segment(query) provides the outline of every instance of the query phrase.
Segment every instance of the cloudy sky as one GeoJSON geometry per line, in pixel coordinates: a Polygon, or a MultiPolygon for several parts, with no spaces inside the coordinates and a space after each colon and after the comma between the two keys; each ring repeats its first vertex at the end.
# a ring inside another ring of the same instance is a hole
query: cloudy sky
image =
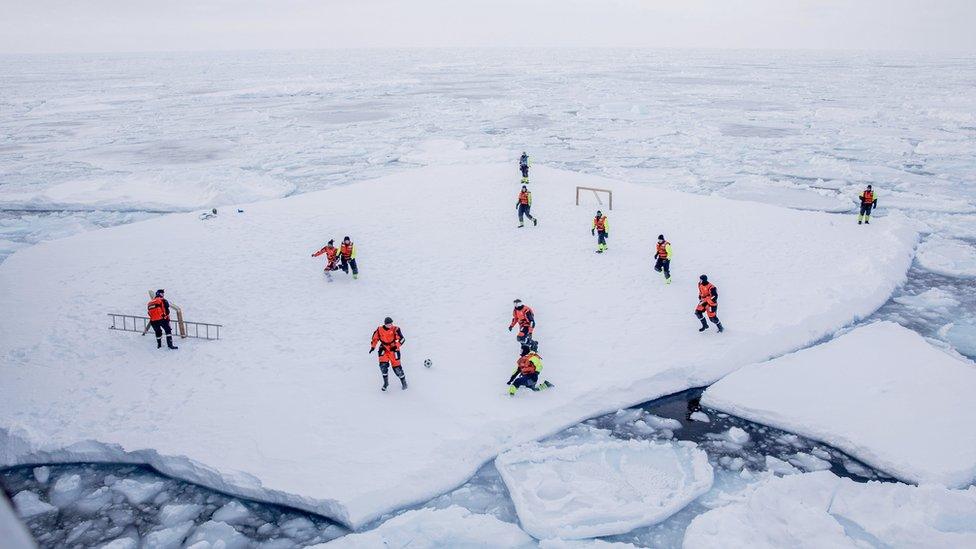
{"type": "Polygon", "coordinates": [[[685,48],[888,49],[976,51],[976,0],[0,0],[0,53],[25,52],[68,52],[454,46],[635,46],[685,48]]]}

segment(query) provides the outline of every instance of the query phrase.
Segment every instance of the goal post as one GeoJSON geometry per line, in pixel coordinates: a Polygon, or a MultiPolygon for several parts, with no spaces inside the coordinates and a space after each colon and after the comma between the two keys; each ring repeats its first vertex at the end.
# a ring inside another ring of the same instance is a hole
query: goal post
{"type": "Polygon", "coordinates": [[[612,190],[581,186],[576,186],[576,205],[580,205],[580,197],[581,191],[591,191],[596,198],[598,203],[602,206],[603,202],[600,193],[606,193],[608,196],[608,209],[612,211],[613,207],[613,197],[612,190]]]}

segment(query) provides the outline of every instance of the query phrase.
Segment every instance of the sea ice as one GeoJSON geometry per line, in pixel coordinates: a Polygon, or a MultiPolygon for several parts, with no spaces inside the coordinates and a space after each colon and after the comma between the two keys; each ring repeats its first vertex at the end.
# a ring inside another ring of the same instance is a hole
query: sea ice
{"type": "Polygon", "coordinates": [[[966,547],[976,545],[976,487],[961,491],[930,485],[917,487],[898,483],[858,483],[823,471],[766,480],[755,489],[747,492],[742,500],[707,512],[695,518],[687,528],[684,543],[686,549],[721,547],[750,547],[760,549],[786,547],[806,548],[837,547],[871,547],[916,548],[966,547]]]}
{"type": "Polygon", "coordinates": [[[41,500],[39,496],[33,492],[24,490],[13,496],[12,500],[20,517],[27,519],[38,515],[57,512],[58,508],[41,500]]]}
{"type": "Polygon", "coordinates": [[[33,469],[33,474],[35,479],[41,484],[47,484],[50,476],[50,468],[46,466],[41,466],[33,469]]]}
{"type": "Polygon", "coordinates": [[[773,181],[766,178],[753,176],[740,178],[731,184],[717,191],[715,195],[738,200],[746,200],[766,203],[804,210],[813,210],[833,212],[845,212],[854,209],[853,194],[846,196],[840,195],[836,192],[822,189],[815,189],[787,182],[773,181]]]}
{"type": "Polygon", "coordinates": [[[370,549],[378,547],[409,547],[413,549],[436,549],[444,547],[471,549],[490,545],[515,549],[527,549],[536,547],[535,541],[514,524],[503,522],[491,516],[475,514],[461,507],[454,506],[444,509],[433,509],[427,508],[406,512],[387,521],[370,531],[348,535],[309,549],[330,549],[357,548],[370,549]]]}
{"type": "Polygon", "coordinates": [[[242,504],[238,501],[232,500],[214,512],[212,516],[213,520],[230,524],[233,524],[245,521],[250,515],[250,511],[242,504]]]}
{"type": "Polygon", "coordinates": [[[221,215],[204,223],[192,214],[176,214],[78,235],[20,250],[0,266],[0,378],[0,464],[102,460],[144,462],[163,472],[237,495],[292,505],[359,527],[383,514],[456,488],[497,453],[591,417],[684,389],[706,385],[740,367],[807,345],[881,306],[907,273],[917,235],[906,221],[890,215],[867,232],[832,215],[656,189],[537,165],[531,171],[539,226],[517,229],[514,208],[519,176],[512,164],[453,165],[419,168],[373,181],[248,205],[244,214],[221,215]],[[147,290],[161,287],[189,320],[223,323],[220,341],[180,340],[180,351],[157,350],[151,338],[107,329],[106,312],[144,314],[147,290]],[[545,372],[556,389],[507,399],[504,387],[518,350],[507,326],[515,296],[535,308],[545,372]],[[370,333],[389,314],[408,337],[403,353],[410,390],[380,393],[375,357],[366,353],[370,333]],[[357,244],[361,276],[356,282],[341,274],[331,285],[322,276],[322,261],[308,257],[327,240],[349,234],[357,244]],[[720,289],[725,334],[696,331],[697,277],[706,271],[720,289]],[[655,236],[663,232],[674,246],[673,285],[665,286],[649,266],[655,236]],[[607,210],[612,228],[609,253],[598,257],[588,230],[596,208],[607,210]],[[443,329],[447,319],[477,328],[485,335],[468,341],[463,365],[450,351],[457,339],[443,329]],[[614,211],[584,193],[575,206],[575,185],[614,189],[614,211]],[[637,340],[655,350],[653,361],[634,360],[628,351],[637,340]],[[421,243],[436,252],[419,261],[403,252],[421,243]],[[740,266],[745,255],[763,266],[763,278],[740,266]],[[612,331],[593,330],[594,317],[618,327],[612,331]],[[789,308],[773,288],[791,287],[789,308]],[[170,269],[146,271],[163,256],[170,269]],[[639,319],[651,319],[660,329],[646,330],[639,319]],[[840,263],[821,260],[851,250],[840,263]],[[522,270],[523,257],[533,257],[533,270],[522,270]],[[437,366],[429,370],[420,366],[427,357],[437,366]],[[871,257],[856,252],[870,245],[871,257]]]}
{"type": "Polygon", "coordinates": [[[187,547],[198,547],[202,549],[210,548],[219,549],[247,549],[250,545],[250,540],[235,530],[232,526],[225,523],[211,520],[197,526],[183,544],[187,547]]]}
{"type": "MultiPolygon", "coordinates": [[[[158,518],[160,524],[167,527],[172,526],[196,519],[204,508],[198,504],[169,504],[161,507],[158,518]]],[[[225,519],[217,517],[215,512],[214,519],[226,522],[225,519]]]]}
{"type": "Polygon", "coordinates": [[[702,422],[706,423],[710,422],[709,416],[705,413],[701,411],[695,411],[688,417],[693,421],[702,422]]]}
{"type": "Polygon", "coordinates": [[[706,389],[701,404],[827,443],[880,470],[909,482],[940,483],[951,487],[966,486],[976,478],[976,402],[970,396],[976,392],[976,369],[972,364],[933,347],[918,334],[888,321],[860,327],[824,344],[741,369],[706,389]],[[884,428],[879,428],[879,418],[883,418],[884,428]]]}
{"type": "Polygon", "coordinates": [[[976,246],[964,241],[936,236],[931,236],[919,245],[917,256],[918,263],[923,268],[930,271],[948,276],[969,278],[976,277],[976,246]]]}
{"type": "Polygon", "coordinates": [[[706,454],[692,442],[655,442],[644,440],[610,440],[579,445],[554,446],[532,443],[500,454],[494,463],[505,481],[524,529],[538,539],[554,538],[575,539],[619,534],[664,520],[707,491],[712,485],[713,473],[706,454]]]}
{"type": "Polygon", "coordinates": [[[953,347],[961,353],[970,357],[976,358],[976,317],[969,316],[952,323],[944,332],[946,340],[953,345],[953,347]]]}
{"type": "Polygon", "coordinates": [[[147,481],[139,479],[122,479],[112,485],[111,488],[123,494],[128,501],[134,505],[138,505],[148,501],[156,496],[165,486],[165,482],[161,481],[147,481]]]}

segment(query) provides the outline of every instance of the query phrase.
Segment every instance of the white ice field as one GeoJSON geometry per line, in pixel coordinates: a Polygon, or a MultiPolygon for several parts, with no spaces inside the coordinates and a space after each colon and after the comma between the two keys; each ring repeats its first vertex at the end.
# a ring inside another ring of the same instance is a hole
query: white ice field
{"type": "Polygon", "coordinates": [[[917,334],[889,321],[862,326],[829,342],[766,362],[745,367],[715,383],[704,392],[702,405],[822,441],[908,483],[935,483],[954,488],[966,487],[976,481],[976,404],[971,397],[976,391],[976,366],[970,361],[935,348],[917,334]]]}
{"type": "Polygon", "coordinates": [[[384,513],[429,498],[458,485],[503,449],[544,436],[588,417],[717,380],[737,368],[804,347],[878,308],[905,277],[917,233],[897,214],[866,231],[845,217],[648,188],[544,167],[535,168],[532,185],[539,226],[516,229],[514,172],[510,163],[423,168],[379,180],[247,206],[245,214],[227,213],[207,222],[185,213],[88,233],[23,249],[0,266],[0,352],[5,383],[0,388],[1,462],[142,460],[169,474],[237,494],[313,510],[356,528],[384,513]],[[179,352],[157,351],[151,337],[107,331],[105,312],[143,312],[147,289],[160,286],[189,318],[224,324],[220,342],[183,341],[179,352]],[[507,397],[504,383],[515,364],[516,342],[506,329],[515,296],[535,308],[545,376],[557,385],[553,391],[507,397]],[[375,356],[367,354],[370,333],[389,314],[407,334],[404,355],[410,390],[381,394],[375,356]],[[347,234],[357,241],[361,279],[324,280],[321,260],[308,257],[326,241],[347,234]],[[576,184],[614,189],[609,253],[598,256],[588,227],[597,204],[573,205],[576,184]],[[696,331],[697,276],[704,271],[719,286],[724,335],[696,331]],[[650,269],[652,243],[660,231],[674,244],[673,284],[667,287],[650,269]],[[877,252],[870,259],[856,252],[868,245],[877,252]]]}

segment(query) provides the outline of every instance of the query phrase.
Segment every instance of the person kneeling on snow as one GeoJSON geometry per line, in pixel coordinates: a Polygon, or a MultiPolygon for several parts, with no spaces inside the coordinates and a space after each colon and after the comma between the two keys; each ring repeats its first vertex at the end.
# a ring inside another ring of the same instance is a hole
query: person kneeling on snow
{"type": "Polygon", "coordinates": [[[388,387],[388,370],[392,366],[394,373],[401,381],[402,390],[407,389],[407,384],[400,360],[400,349],[405,339],[400,328],[395,325],[390,317],[385,317],[383,325],[376,329],[372,337],[369,353],[373,352],[379,343],[378,358],[383,381],[382,391],[386,391],[388,387]]]}
{"type": "Polygon", "coordinates": [[[507,383],[509,386],[509,395],[514,397],[519,387],[525,387],[534,391],[540,391],[553,386],[549,381],[543,381],[540,385],[538,382],[543,365],[541,357],[528,346],[521,346],[521,355],[517,361],[517,365],[512,375],[507,383]]]}

